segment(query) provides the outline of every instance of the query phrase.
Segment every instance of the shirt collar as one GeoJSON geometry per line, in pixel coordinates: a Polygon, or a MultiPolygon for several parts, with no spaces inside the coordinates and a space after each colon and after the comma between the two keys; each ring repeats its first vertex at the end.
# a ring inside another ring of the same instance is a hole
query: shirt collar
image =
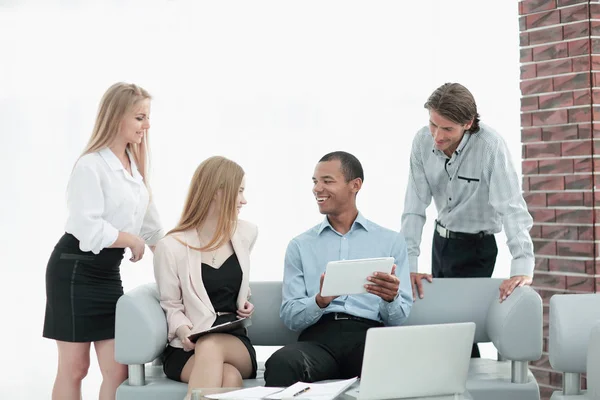
{"type": "MultiPolygon", "coordinates": [[[[98,151],[98,152],[112,170],[116,171],[121,170],[128,176],[121,162],[118,158],[112,151],[110,148],[106,147],[98,151]]],[[[128,149],[125,149],[130,161],[133,178],[137,181],[141,181],[144,179],[139,172],[136,164],[134,158],[128,149]]]]}
{"type": "MultiPolygon", "coordinates": [[[[465,132],[456,150],[455,149],[455,154],[460,155],[469,141],[471,136],[471,133],[467,132],[465,132]]],[[[433,145],[433,152],[442,155],[446,157],[446,155],[443,151],[439,150],[435,147],[435,142],[433,145]]]]}
{"type": "MultiPolygon", "coordinates": [[[[359,212],[351,227],[350,232],[354,230],[356,226],[360,226],[361,227],[366,231],[368,231],[367,223],[367,219],[359,212]]],[[[336,232],[334,228],[331,225],[327,217],[328,216],[326,216],[320,225],[318,229],[318,235],[319,235],[327,228],[328,228],[333,231],[336,232]]]]}

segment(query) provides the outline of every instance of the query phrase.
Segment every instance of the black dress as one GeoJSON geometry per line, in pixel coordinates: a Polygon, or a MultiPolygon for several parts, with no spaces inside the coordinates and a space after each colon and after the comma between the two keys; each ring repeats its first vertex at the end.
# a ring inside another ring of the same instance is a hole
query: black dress
{"type": "MultiPolygon", "coordinates": [[[[236,254],[234,253],[217,270],[202,262],[202,278],[205,288],[213,306],[215,312],[230,312],[232,313],[218,316],[213,324],[213,326],[236,320],[237,303],[236,303],[242,280],[242,271],[236,254]]],[[[168,345],[165,350],[162,357],[164,371],[166,376],[172,380],[181,381],[181,373],[189,358],[194,355],[193,351],[186,352],[184,349],[168,345]]],[[[256,352],[249,339],[245,328],[226,333],[236,336],[246,347],[250,356],[252,364],[252,371],[250,379],[255,379],[257,368],[256,352]]]]}
{"type": "Polygon", "coordinates": [[[46,306],[43,337],[68,342],[91,342],[115,338],[115,318],[116,302],[123,293],[123,289],[120,274],[120,266],[124,253],[123,248],[106,248],[101,250],[99,254],[81,251],[79,247],[79,240],[66,232],[55,246],[47,265],[46,276],[46,306]]]}

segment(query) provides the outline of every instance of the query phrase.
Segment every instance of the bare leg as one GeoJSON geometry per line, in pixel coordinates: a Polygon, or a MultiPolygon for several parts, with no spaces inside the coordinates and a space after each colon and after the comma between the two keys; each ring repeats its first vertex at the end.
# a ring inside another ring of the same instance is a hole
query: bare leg
{"type": "Polygon", "coordinates": [[[252,372],[252,363],[247,349],[243,343],[233,335],[223,334],[210,334],[200,339],[196,344],[195,351],[195,355],[190,358],[182,370],[181,379],[184,382],[188,382],[188,395],[194,388],[209,388],[222,387],[224,380],[228,383],[233,383],[230,373],[225,378],[223,364],[229,364],[238,370],[241,377],[245,378],[249,377],[252,372]]]}
{"type": "Polygon", "coordinates": [[[90,343],[77,343],[57,341],[58,351],[58,366],[57,373],[52,393],[52,400],[81,400],[81,383],[83,379],[87,374],[90,363],[90,343]]]}
{"type": "Polygon", "coordinates": [[[103,379],[100,390],[99,400],[114,400],[116,395],[116,390],[121,383],[127,379],[127,366],[117,363],[114,358],[114,339],[111,339],[94,342],[94,345],[103,379]]]}
{"type": "Polygon", "coordinates": [[[232,365],[224,362],[223,367],[223,376],[222,387],[241,387],[243,382],[242,381],[243,379],[238,369],[232,365]]]}

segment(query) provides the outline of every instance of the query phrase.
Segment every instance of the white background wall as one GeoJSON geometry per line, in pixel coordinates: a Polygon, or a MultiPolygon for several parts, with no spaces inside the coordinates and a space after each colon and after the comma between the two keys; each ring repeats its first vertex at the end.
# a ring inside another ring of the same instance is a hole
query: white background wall
{"type": "MultiPolygon", "coordinates": [[[[495,127],[505,138],[520,171],[518,15],[516,2],[467,0],[391,1],[196,1],[105,1],[101,7],[88,2],[0,0],[0,167],[1,175],[0,240],[2,252],[0,290],[4,306],[0,336],[3,348],[0,398],[49,398],[56,367],[55,342],[41,338],[45,301],[45,267],[54,245],[63,232],[65,217],[65,189],[71,168],[89,138],[100,96],[112,83],[123,80],[138,83],[153,93],[151,138],[153,168],[151,180],[155,198],[166,229],[177,222],[192,172],[203,159],[218,154],[232,158],[246,169],[248,204],[240,216],[259,224],[260,234],[252,258],[252,280],[280,280],[287,241],[322,220],[311,193],[311,176],[317,160],[328,151],[345,150],[355,154],[363,163],[366,180],[357,202],[365,216],[391,229],[399,230],[407,179],[410,144],[415,133],[429,118],[422,106],[433,89],[450,80],[463,83],[475,94],[483,121],[495,127]]],[[[137,264],[124,261],[121,269],[125,290],[153,280],[151,254],[137,264]]],[[[430,271],[430,246],[435,209],[431,207],[422,245],[421,270],[430,271]]],[[[92,354],[92,367],[84,385],[84,397],[97,398],[100,376],[92,354]]],[[[495,276],[508,277],[510,257],[502,233],[495,276]]],[[[491,355],[494,349],[486,348],[483,355],[491,355]]]]}

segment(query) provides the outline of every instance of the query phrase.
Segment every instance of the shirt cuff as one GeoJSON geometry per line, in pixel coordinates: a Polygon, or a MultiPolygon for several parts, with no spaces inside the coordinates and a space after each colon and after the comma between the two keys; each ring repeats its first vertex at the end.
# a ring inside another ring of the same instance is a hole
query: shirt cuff
{"type": "Polygon", "coordinates": [[[410,273],[417,273],[418,271],[418,256],[413,256],[409,255],[408,258],[410,273]]]}
{"type": "Polygon", "coordinates": [[[310,319],[311,319],[315,320],[319,318],[323,315],[324,311],[327,307],[323,308],[324,309],[320,308],[316,301],[316,296],[317,295],[313,296],[312,301],[309,301],[306,310],[306,312],[310,319]]]}
{"type": "Polygon", "coordinates": [[[511,263],[511,277],[515,276],[524,275],[528,276],[533,277],[535,261],[531,258],[519,258],[517,259],[513,259],[511,263]]]}
{"type": "Polygon", "coordinates": [[[160,229],[160,230],[156,232],[151,236],[149,238],[145,239],[145,243],[149,246],[153,246],[157,244],[165,235],[165,234],[164,230],[160,229]]]}

